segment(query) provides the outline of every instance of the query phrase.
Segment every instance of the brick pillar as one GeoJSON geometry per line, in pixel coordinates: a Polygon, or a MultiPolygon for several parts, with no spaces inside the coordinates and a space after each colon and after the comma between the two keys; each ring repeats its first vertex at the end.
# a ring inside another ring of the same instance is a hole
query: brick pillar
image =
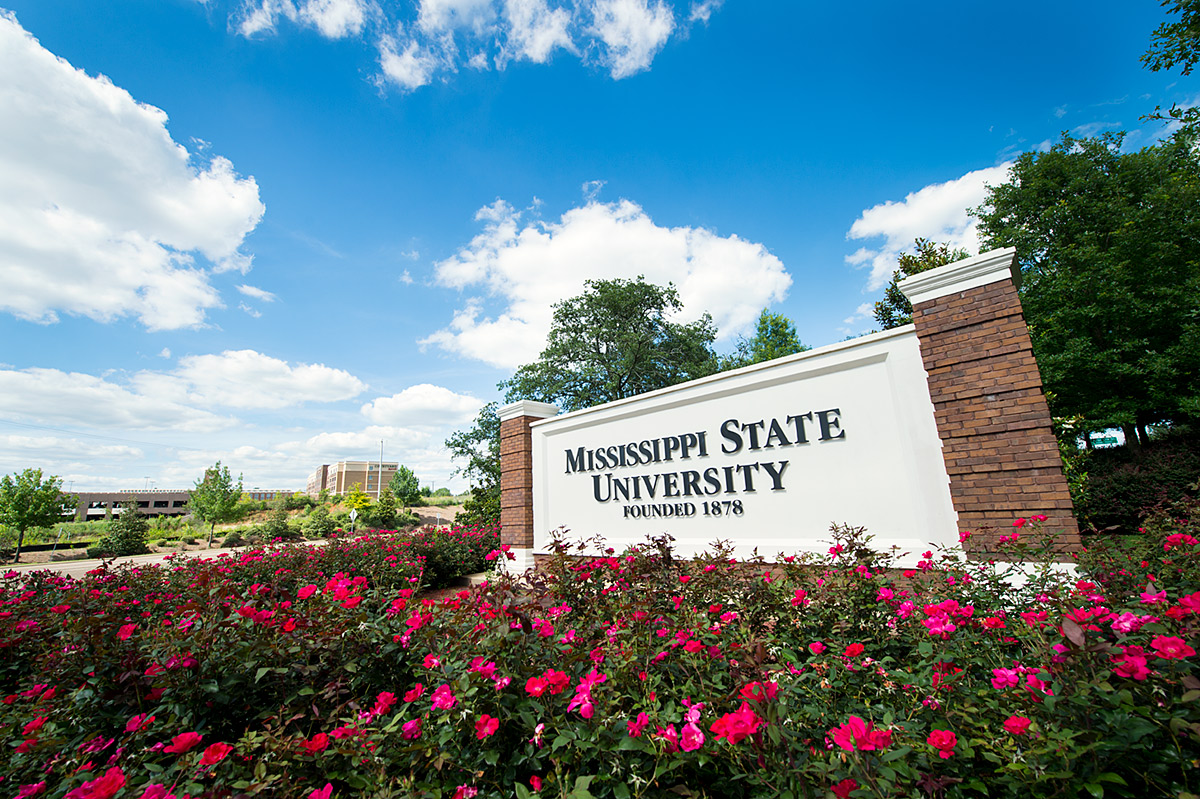
{"type": "Polygon", "coordinates": [[[973,532],[965,547],[971,553],[994,551],[999,536],[1012,533],[1015,518],[1045,515],[1044,531],[1056,534],[1056,547],[1067,552],[1080,549],[1078,528],[1017,289],[1020,277],[1014,249],[997,250],[906,278],[899,287],[913,304],[913,322],[918,337],[960,531],[973,532]]]}
{"type": "Polygon", "coordinates": [[[523,573],[534,566],[533,551],[534,540],[533,509],[532,440],[529,426],[533,421],[558,415],[558,407],[549,404],[525,400],[503,406],[496,411],[500,421],[501,503],[501,543],[509,545],[517,559],[507,563],[515,573],[523,573]]]}

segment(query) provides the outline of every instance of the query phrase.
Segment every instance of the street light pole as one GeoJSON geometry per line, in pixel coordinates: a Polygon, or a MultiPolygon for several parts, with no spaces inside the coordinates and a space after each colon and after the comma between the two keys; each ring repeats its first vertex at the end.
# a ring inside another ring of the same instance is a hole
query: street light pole
{"type": "Polygon", "coordinates": [[[383,455],[384,441],[381,439],[380,444],[379,471],[377,477],[377,502],[380,498],[382,489],[383,461],[383,455]]]}

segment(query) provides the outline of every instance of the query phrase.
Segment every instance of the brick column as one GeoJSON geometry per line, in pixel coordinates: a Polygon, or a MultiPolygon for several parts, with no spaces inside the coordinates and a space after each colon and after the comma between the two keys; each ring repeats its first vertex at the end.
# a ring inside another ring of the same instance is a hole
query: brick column
{"type": "Polygon", "coordinates": [[[1015,518],[1046,515],[1043,530],[1057,535],[1056,546],[1064,552],[1080,549],[1078,528],[1017,289],[1020,277],[1013,248],[990,252],[906,278],[898,286],[913,304],[913,322],[918,337],[960,531],[973,532],[965,547],[971,553],[994,551],[999,536],[1012,533],[1015,518]]]}
{"type": "Polygon", "coordinates": [[[501,503],[501,543],[509,545],[517,559],[507,563],[515,573],[523,573],[534,566],[533,551],[534,538],[533,511],[532,438],[529,426],[533,421],[558,415],[558,407],[549,404],[525,400],[503,406],[496,411],[500,421],[501,503]]]}

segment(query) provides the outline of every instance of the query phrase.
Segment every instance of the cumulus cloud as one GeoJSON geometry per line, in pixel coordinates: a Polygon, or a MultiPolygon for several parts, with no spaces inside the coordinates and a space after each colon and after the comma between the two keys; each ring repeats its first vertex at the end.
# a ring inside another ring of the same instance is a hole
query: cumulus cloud
{"type": "Polygon", "coordinates": [[[566,212],[558,222],[521,222],[521,214],[500,199],[476,213],[485,229],[455,255],[435,265],[435,281],[445,287],[482,292],[469,296],[448,325],[419,342],[507,369],[535,360],[545,343],[555,302],[582,293],[585,280],[644,276],[650,282],[662,285],[674,282],[684,306],[682,318],[693,320],[710,311],[724,340],[749,331],[764,306],[783,299],[792,281],[781,261],[761,245],[732,235],[724,237],[703,228],[669,228],[655,224],[640,206],[627,200],[611,203],[590,202],[566,212]],[[504,306],[494,316],[485,313],[485,297],[504,306]]]}
{"type": "Polygon", "coordinates": [[[308,402],[334,402],[351,399],[366,389],[367,385],[346,371],[319,364],[290,364],[285,361],[251,350],[239,350],[206,355],[186,356],[179,359],[178,368],[169,374],[141,373],[135,377],[135,382],[142,387],[164,393],[187,397],[191,402],[206,406],[253,409],[276,409],[308,402]]]}
{"type": "MultiPolygon", "coordinates": [[[[79,438],[51,436],[11,435],[0,435],[0,449],[9,463],[20,463],[41,462],[45,459],[119,459],[144,457],[143,451],[136,447],[117,444],[106,444],[79,438]]],[[[22,466],[4,470],[7,472],[26,467],[22,466]]]]}
{"type": "Polygon", "coordinates": [[[361,0],[311,0],[298,4],[289,0],[259,0],[259,2],[248,2],[236,16],[236,28],[243,36],[250,37],[257,35],[275,33],[279,20],[285,20],[310,27],[328,39],[338,39],[361,33],[370,14],[375,10],[375,6],[361,0]]]}
{"type": "Polygon", "coordinates": [[[103,76],[92,77],[44,49],[9,12],[0,10],[0,107],[6,108],[0,126],[0,310],[36,322],[53,323],[63,311],[105,322],[132,315],[152,330],[201,326],[208,310],[222,306],[220,298],[198,258],[205,258],[215,270],[248,270],[251,259],[239,250],[247,234],[255,228],[264,212],[255,180],[238,176],[229,160],[216,156],[203,165],[169,135],[165,111],[140,103],[103,76]]]}
{"type": "Polygon", "coordinates": [[[396,426],[434,426],[450,424],[462,424],[470,422],[484,403],[475,397],[456,393],[444,387],[428,384],[418,384],[389,397],[380,397],[364,405],[361,410],[366,417],[377,424],[396,426]]]}
{"type": "Polygon", "coordinates": [[[383,37],[379,42],[379,60],[383,79],[405,90],[413,90],[429,83],[438,64],[438,59],[414,40],[409,41],[402,47],[393,37],[383,37]]]}
{"type": "Polygon", "coordinates": [[[158,430],[169,429],[197,432],[211,432],[231,425],[233,420],[190,405],[185,398],[144,391],[92,375],[46,368],[31,368],[20,370],[0,370],[0,405],[9,416],[56,424],[71,423],[104,428],[158,430]]]}
{"type": "Polygon", "coordinates": [[[673,35],[685,35],[692,24],[707,24],[722,4],[722,0],[543,0],[416,0],[404,4],[357,0],[247,0],[231,18],[231,28],[247,38],[271,36],[285,23],[310,29],[329,39],[356,37],[369,42],[377,54],[379,73],[373,78],[380,87],[392,86],[408,93],[466,67],[477,70],[504,69],[513,62],[547,63],[559,50],[568,53],[620,80],[646,70],[673,35]]]}
{"type": "Polygon", "coordinates": [[[660,0],[651,6],[646,0],[594,0],[591,9],[593,17],[591,31],[603,45],[601,62],[609,68],[614,79],[620,79],[648,69],[654,57],[665,44],[675,27],[674,15],[670,6],[660,0]]]}
{"type": "Polygon", "coordinates": [[[974,252],[979,250],[978,223],[966,210],[981,204],[985,197],[987,185],[998,185],[1006,180],[1011,161],[995,166],[970,172],[963,176],[949,181],[929,185],[909,194],[901,201],[887,201],[864,210],[850,228],[846,238],[854,240],[884,239],[882,243],[862,247],[844,259],[849,265],[869,268],[867,290],[876,290],[887,284],[894,272],[899,254],[911,247],[918,236],[974,252]]]}

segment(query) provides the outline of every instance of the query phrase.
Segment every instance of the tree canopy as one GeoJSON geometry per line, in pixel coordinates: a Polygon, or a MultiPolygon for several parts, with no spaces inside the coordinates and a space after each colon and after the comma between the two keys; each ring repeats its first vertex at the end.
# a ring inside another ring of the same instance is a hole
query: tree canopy
{"type": "Polygon", "coordinates": [[[394,496],[394,500],[406,506],[410,506],[420,501],[421,493],[419,481],[412,470],[403,465],[399,465],[389,484],[390,491],[394,496]]]}
{"type": "MultiPolygon", "coordinates": [[[[1151,45],[1141,59],[1144,65],[1153,72],[1178,67],[1183,76],[1189,76],[1200,59],[1200,0],[1163,0],[1161,5],[1178,18],[1161,24],[1151,35],[1151,45]]],[[[1185,129],[1200,131],[1200,106],[1182,107],[1176,104],[1164,113],[1159,106],[1148,118],[1179,122],[1185,129]]]]}
{"type": "Polygon", "coordinates": [[[1056,416],[1080,416],[1089,430],[1123,424],[1130,433],[1154,423],[1183,421],[1200,414],[1200,164],[1194,136],[1182,130],[1169,141],[1134,152],[1122,152],[1123,133],[1078,140],[1067,135],[1047,153],[1023,153],[1012,167],[1007,183],[989,188],[984,204],[977,210],[983,242],[990,247],[1015,246],[1022,270],[1024,306],[1037,359],[1056,416]]]}
{"type": "Polygon", "coordinates": [[[740,338],[733,353],[721,359],[720,366],[723,371],[775,359],[811,349],[801,343],[793,322],[787,317],[781,314],[773,313],[764,308],[757,321],[755,334],[751,339],[740,338]]]}
{"type": "Polygon", "coordinates": [[[211,543],[216,524],[230,520],[235,516],[237,507],[242,491],[242,478],[240,474],[235,486],[228,467],[223,467],[219,460],[213,466],[205,470],[204,477],[197,481],[190,495],[188,506],[191,514],[202,521],[210,523],[209,543],[211,543]]]}
{"type": "Polygon", "coordinates": [[[587,281],[583,294],[556,303],[547,344],[536,362],[519,367],[513,377],[500,383],[507,402],[526,399],[552,403],[567,412],[641,394],[716,372],[718,362],[712,348],[717,331],[707,312],[698,321],[683,325],[670,319],[683,308],[673,284],[663,287],[648,283],[641,276],[634,280],[619,279],[587,281]]]}
{"type": "Polygon", "coordinates": [[[936,243],[930,240],[918,237],[914,243],[915,253],[901,253],[898,258],[898,266],[885,290],[884,299],[874,304],[874,318],[883,330],[890,329],[912,323],[912,305],[898,287],[898,283],[905,278],[926,271],[969,257],[969,253],[965,250],[951,247],[946,243],[936,243]]]}
{"type": "Polygon", "coordinates": [[[54,475],[43,478],[42,470],[29,468],[17,474],[0,477],[0,524],[14,528],[18,535],[14,561],[19,561],[25,533],[30,528],[47,527],[62,520],[65,506],[70,499],[61,492],[62,480],[54,475]]]}

